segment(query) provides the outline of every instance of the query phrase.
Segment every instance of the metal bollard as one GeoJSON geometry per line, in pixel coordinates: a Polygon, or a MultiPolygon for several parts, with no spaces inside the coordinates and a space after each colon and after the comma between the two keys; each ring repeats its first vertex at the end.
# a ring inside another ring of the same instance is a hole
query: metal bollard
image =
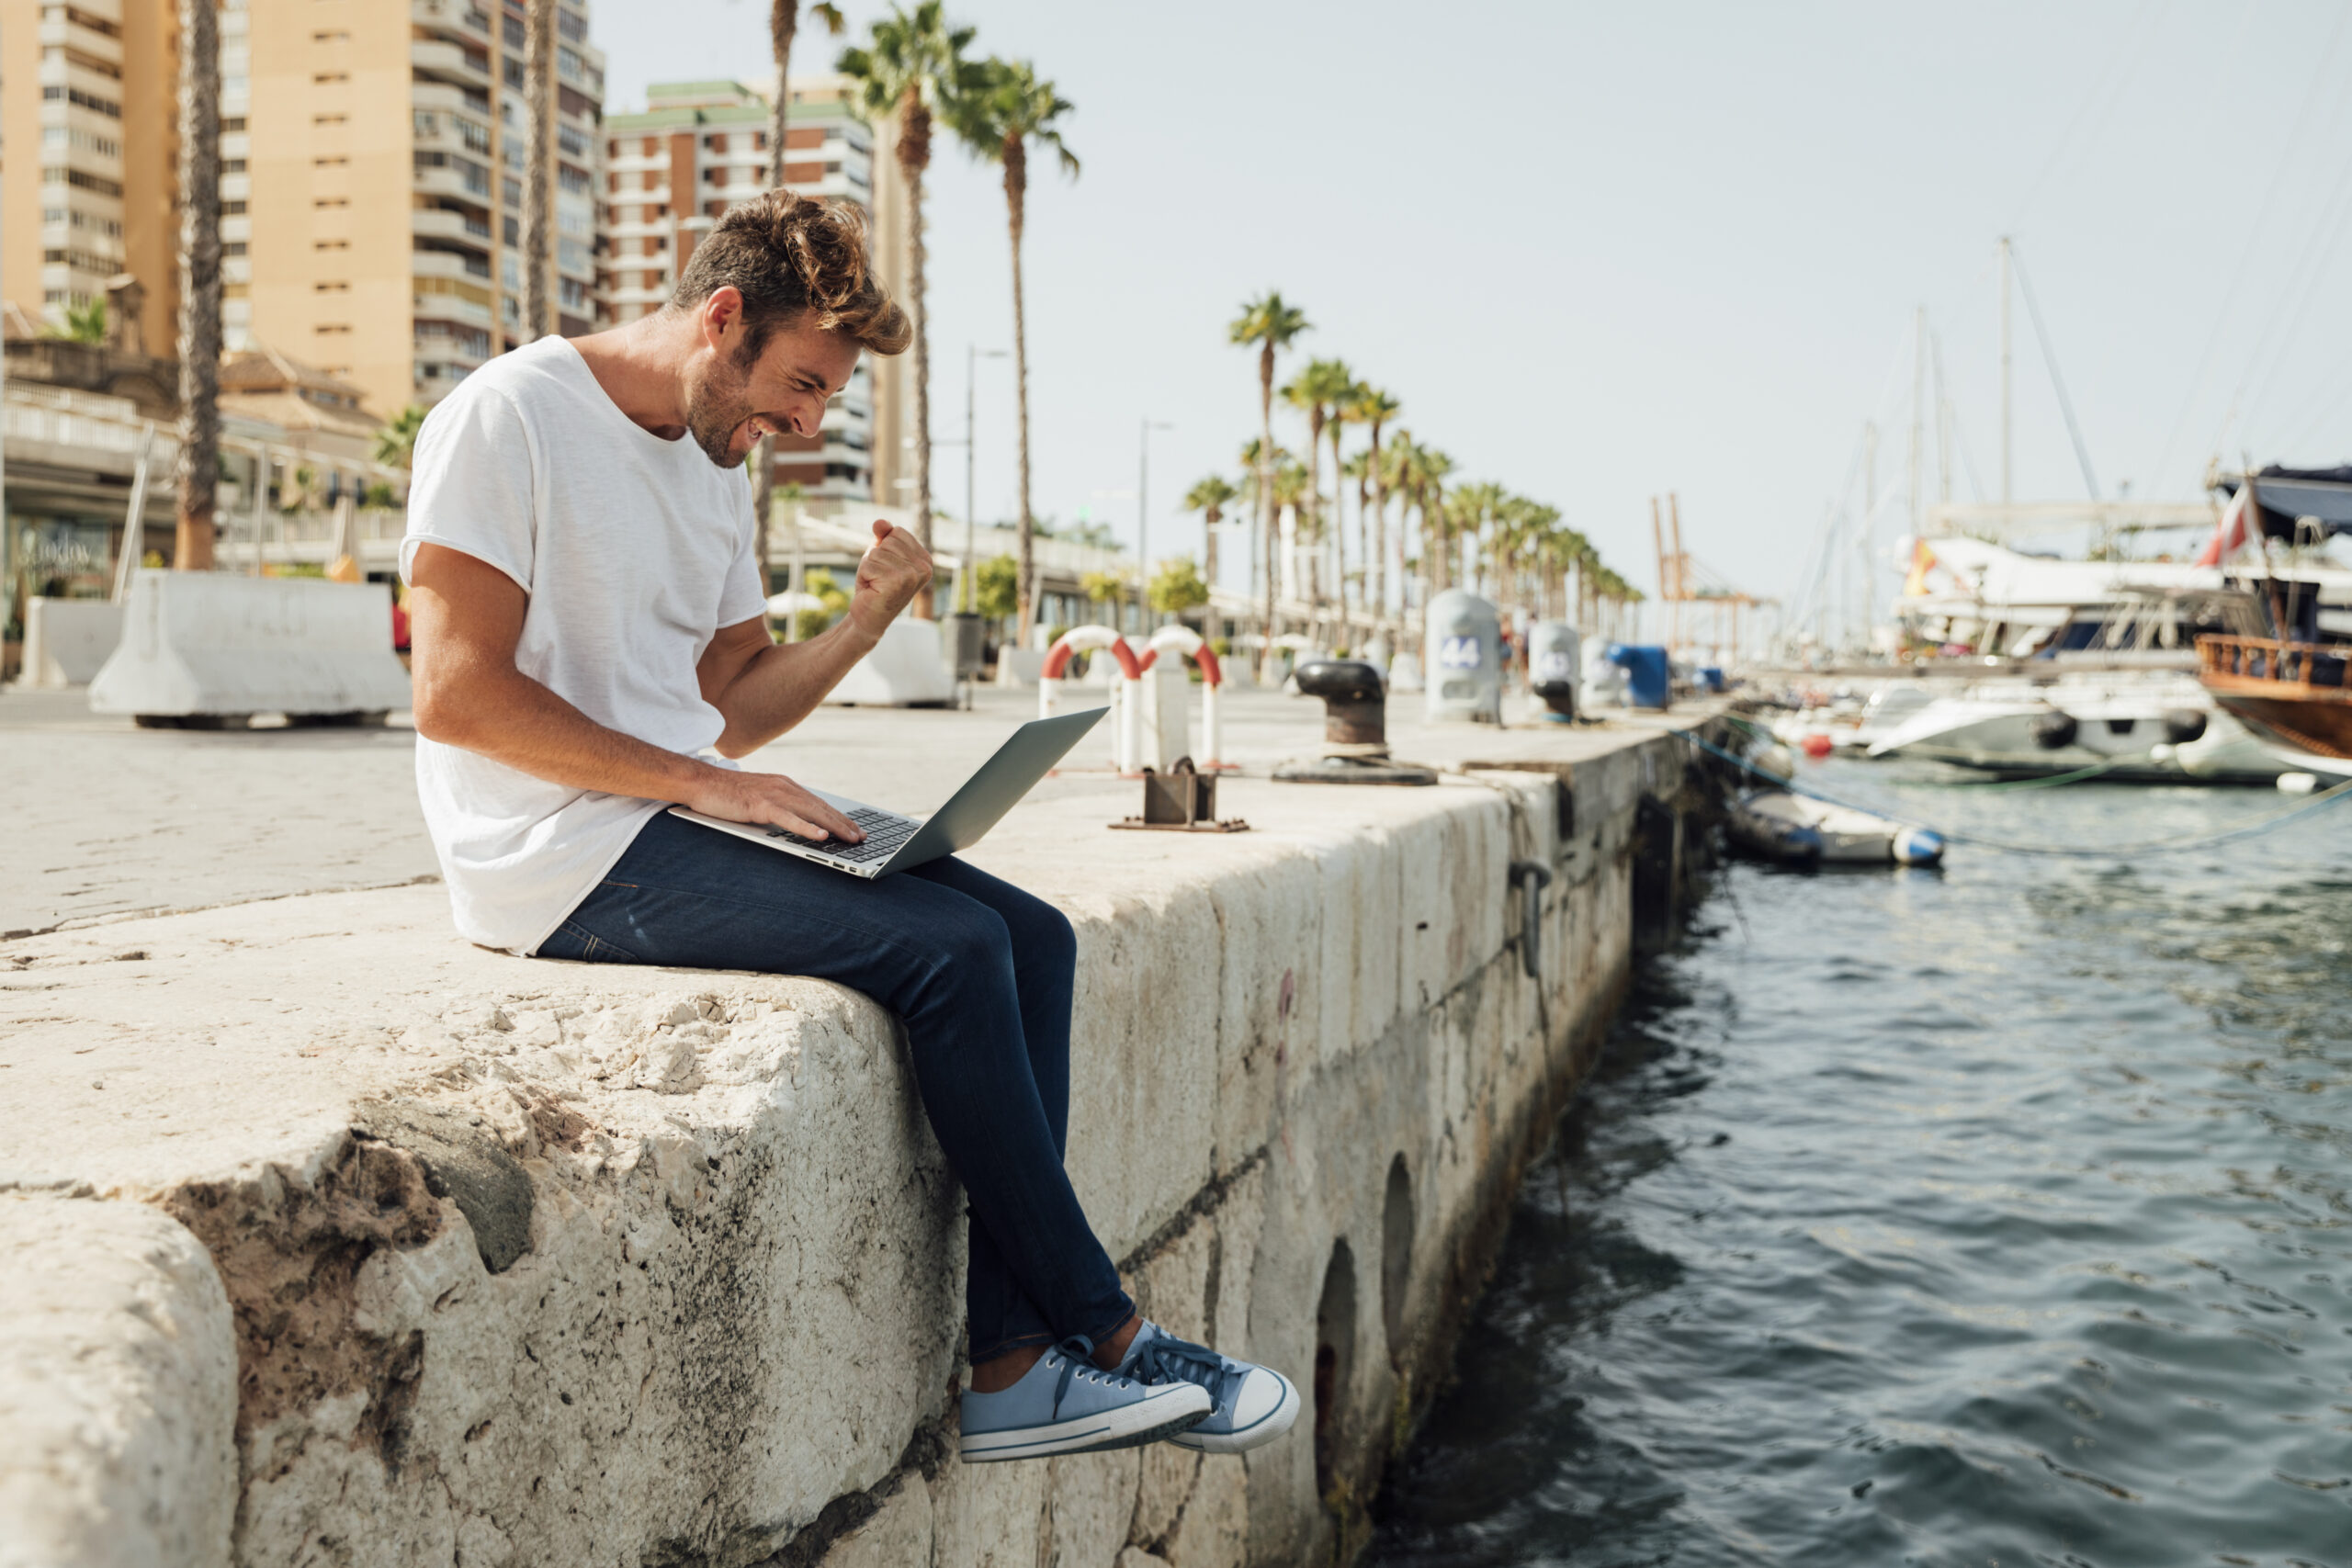
{"type": "Polygon", "coordinates": [[[1376,667],[1356,660],[1316,660],[1301,667],[1295,674],[1302,694],[1321,698],[1326,704],[1325,742],[1320,754],[1314,759],[1284,762],[1272,775],[1282,782],[1426,785],[1438,782],[1433,769],[1392,761],[1385,732],[1385,687],[1376,667]]]}

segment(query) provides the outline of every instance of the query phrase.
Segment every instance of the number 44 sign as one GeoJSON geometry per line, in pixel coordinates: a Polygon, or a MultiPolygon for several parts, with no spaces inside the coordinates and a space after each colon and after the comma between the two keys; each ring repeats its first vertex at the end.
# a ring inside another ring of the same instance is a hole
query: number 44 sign
{"type": "Polygon", "coordinates": [[[1448,636],[1441,643],[1439,661],[1442,668],[1459,670],[1475,670],[1482,663],[1481,641],[1475,636],[1448,636]]]}

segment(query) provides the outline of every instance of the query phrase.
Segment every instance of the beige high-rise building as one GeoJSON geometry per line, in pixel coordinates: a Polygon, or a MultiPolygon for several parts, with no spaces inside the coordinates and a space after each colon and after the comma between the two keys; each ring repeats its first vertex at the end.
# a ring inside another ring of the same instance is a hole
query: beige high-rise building
{"type": "MultiPolygon", "coordinates": [[[[770,102],[765,95],[733,80],[650,84],[645,111],[609,116],[605,147],[608,244],[604,284],[616,321],[628,321],[662,308],[697,243],[730,205],[763,189],[769,160],[770,102]]],[[[804,195],[852,203],[868,214],[882,281],[901,297],[907,270],[904,182],[896,164],[875,151],[886,140],[856,115],[848,81],[829,74],[792,81],[784,174],[786,186],[804,195]]],[[[893,482],[903,470],[905,358],[865,355],[848,387],[829,407],[820,438],[779,438],[775,472],[778,483],[799,483],[811,502],[874,501],[902,504],[893,482]]]]}
{"type": "Polygon", "coordinates": [[[176,310],[174,114],[176,17],[172,0],[0,0],[0,289],[30,320],[61,325],[67,312],[103,300],[107,278],[127,270],[140,275],[145,292],[139,334],[150,352],[170,353],[176,310]]]}
{"type": "MultiPolygon", "coordinates": [[[[472,368],[522,338],[519,248],[527,134],[521,0],[221,0],[223,326],[229,349],[274,349],[358,387],[377,415],[438,398],[472,368]]],[[[168,0],[0,0],[0,81],[6,81],[0,204],[9,235],[0,263],[6,299],[53,323],[103,288],[105,269],[131,271],[145,287],[148,346],[168,353],[176,309],[175,147],[170,113],[175,73],[176,10],[168,0]],[[15,85],[39,80],[39,100],[15,85]]],[[[585,6],[567,0],[559,6],[553,166],[555,330],[584,333],[609,318],[598,288],[604,57],[588,41],[585,6]]]]}

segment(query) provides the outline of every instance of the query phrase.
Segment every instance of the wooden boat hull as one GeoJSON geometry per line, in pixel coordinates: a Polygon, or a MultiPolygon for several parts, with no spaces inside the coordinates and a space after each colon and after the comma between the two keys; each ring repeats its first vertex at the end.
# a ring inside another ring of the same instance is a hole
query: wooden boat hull
{"type": "Polygon", "coordinates": [[[2250,728],[2284,747],[2328,759],[2352,760],[2352,704],[2342,690],[2280,682],[2216,678],[2206,682],[2218,703],[2250,728]]]}

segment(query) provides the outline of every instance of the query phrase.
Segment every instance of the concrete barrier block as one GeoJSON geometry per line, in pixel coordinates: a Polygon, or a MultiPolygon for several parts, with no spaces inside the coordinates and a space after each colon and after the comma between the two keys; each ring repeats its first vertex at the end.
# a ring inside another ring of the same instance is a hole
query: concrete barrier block
{"type": "Polygon", "coordinates": [[[908,615],[891,623],[876,647],[852,668],[823,701],[833,705],[909,706],[946,705],[955,699],[955,683],[942,636],[943,623],[918,620],[908,615]]]}
{"type": "Polygon", "coordinates": [[[237,1355],[230,1306],[210,1258],[188,1231],[146,1204],[19,1193],[0,1196],[0,1563],[9,1568],[65,1568],[106,1564],[227,1568],[236,1499],[237,1355]]]}
{"type": "Polygon", "coordinates": [[[1041,680],[1046,654],[1045,649],[1000,648],[994,682],[1001,688],[1034,690],[1041,680]]]}
{"type": "Polygon", "coordinates": [[[123,623],[123,607],[107,600],[62,599],[35,595],[27,600],[21,685],[54,688],[89,684],[119,645],[123,623]]]}
{"type": "Polygon", "coordinates": [[[91,682],[89,699],[93,713],[176,717],[283,713],[294,716],[379,713],[410,705],[410,678],[391,649],[390,590],[382,584],[347,584],[315,579],[270,579],[148,569],[134,574],[119,644],[91,682]]]}

